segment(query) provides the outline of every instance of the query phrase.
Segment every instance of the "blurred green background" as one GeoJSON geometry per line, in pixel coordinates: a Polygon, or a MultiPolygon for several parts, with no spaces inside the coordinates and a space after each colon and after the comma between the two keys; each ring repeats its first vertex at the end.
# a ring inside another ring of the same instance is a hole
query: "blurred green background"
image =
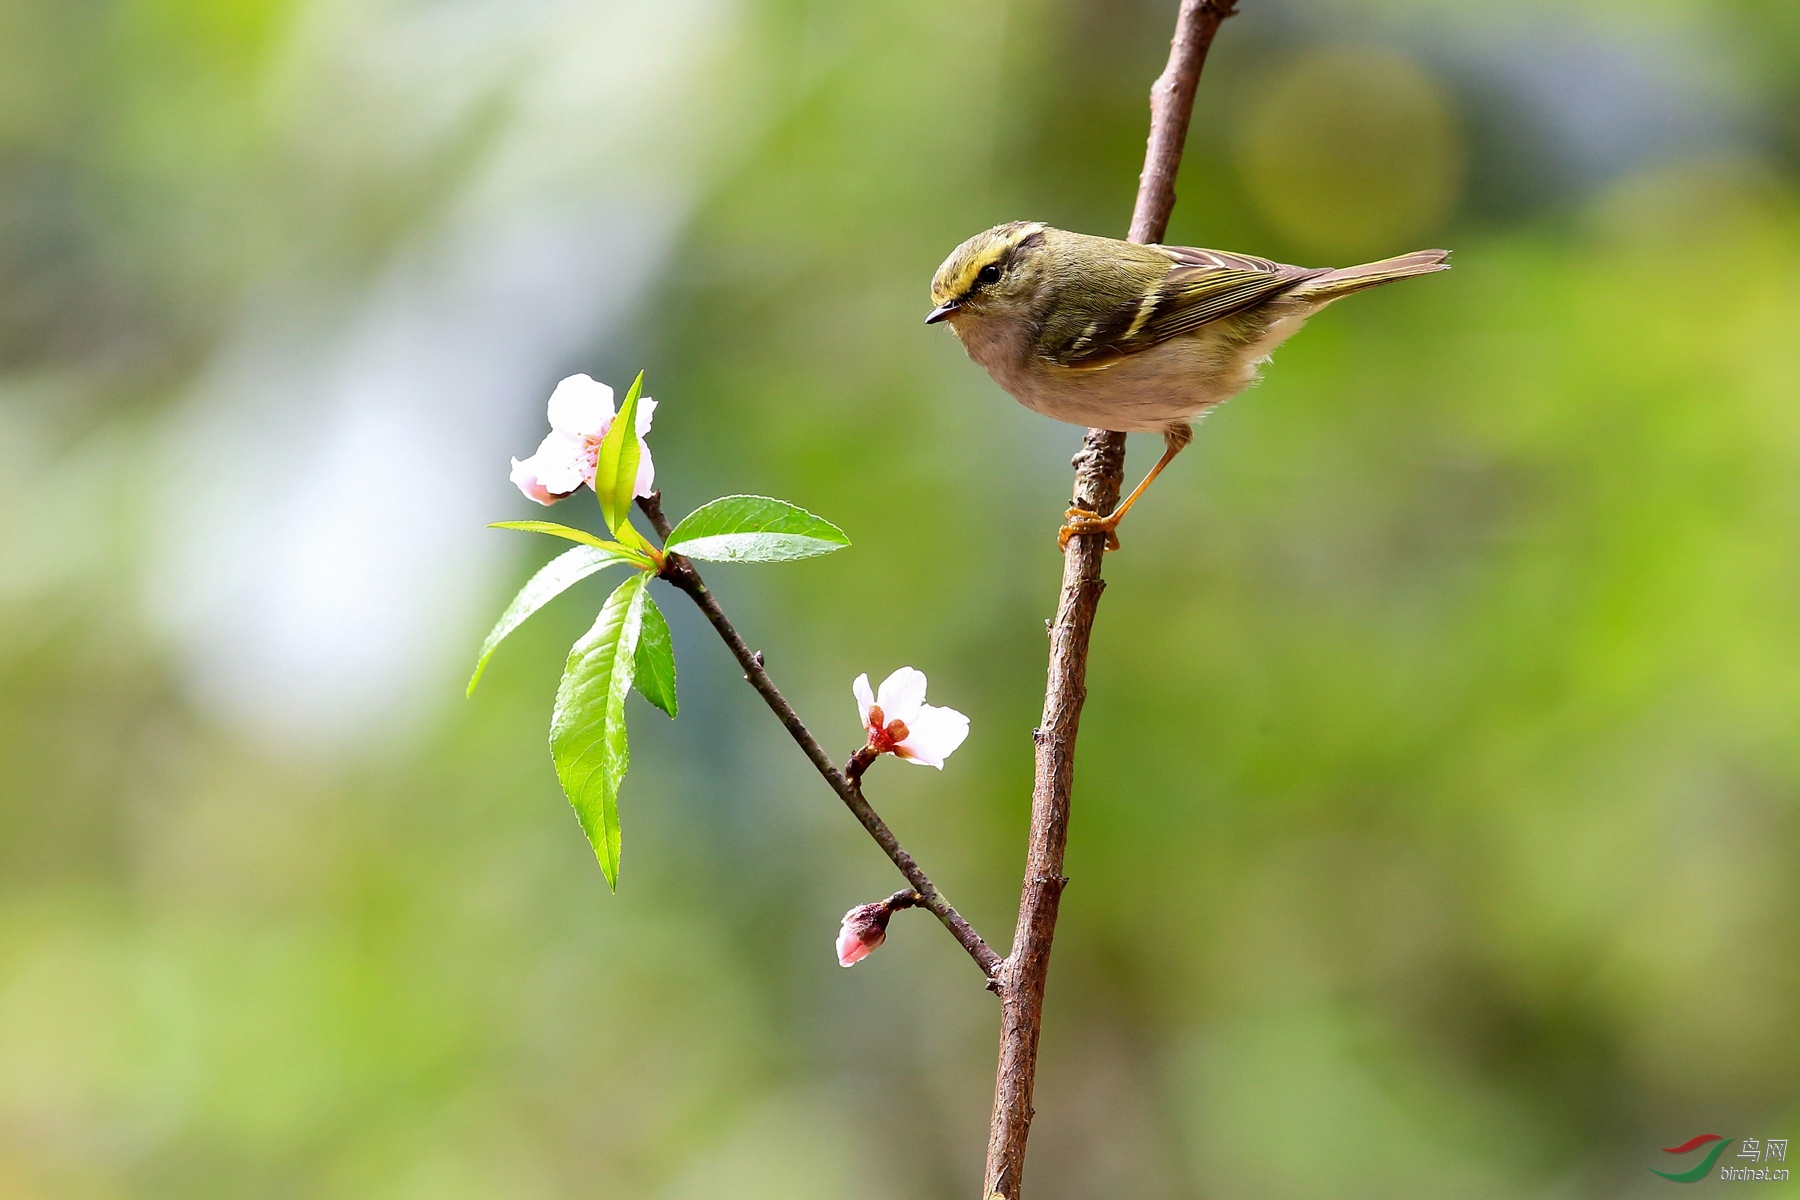
{"type": "MultiPolygon", "coordinates": [[[[648,367],[660,483],[673,513],[737,490],[784,496],[842,524],[853,549],[789,568],[712,568],[711,582],[793,700],[840,757],[858,741],[850,679],[915,664],[974,730],[944,774],[881,763],[870,794],[955,900],[1002,947],[1012,926],[1073,430],[1016,407],[923,315],[934,266],[965,235],[1012,217],[1122,235],[1175,5],[1101,0],[0,0],[0,1196],[27,1198],[965,1198],[976,1190],[990,1097],[997,1008],[954,943],[916,913],[852,973],[831,956],[839,914],[896,886],[891,869],[805,765],[690,609],[670,595],[685,712],[673,725],[635,699],[622,890],[609,894],[552,773],[544,732],[563,652],[604,594],[588,582],[514,636],[472,702],[460,694],[479,637],[513,588],[557,547],[481,525],[539,513],[506,483],[507,459],[536,445],[553,382],[580,369],[619,385],[648,367]]],[[[1457,269],[1338,305],[1279,353],[1265,384],[1218,413],[1124,531],[1096,636],[1028,1182],[1033,1198],[1611,1197],[1662,1194],[1660,1150],[1697,1134],[1800,1136],[1800,6],[1767,2],[1243,0],[1207,67],[1170,238],[1322,266],[1447,244],[1457,269]]],[[[596,527],[590,498],[556,515],[596,527]]]]}

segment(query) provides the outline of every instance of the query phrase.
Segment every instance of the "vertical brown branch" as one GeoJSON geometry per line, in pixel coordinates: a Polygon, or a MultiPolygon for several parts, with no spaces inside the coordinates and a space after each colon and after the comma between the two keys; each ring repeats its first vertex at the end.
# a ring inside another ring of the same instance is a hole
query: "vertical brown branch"
{"type": "MultiPolygon", "coordinates": [[[[1103,583],[1104,536],[1096,533],[1073,538],[1067,551],[1059,605],[1052,630],[1045,702],[1040,727],[1035,731],[1036,767],[1027,862],[1012,953],[1001,965],[999,979],[1003,1008],[1001,1041],[984,1188],[986,1200],[1018,1200],[1030,1124],[1043,1000],[1060,897],[1067,880],[1062,873],[1071,805],[1075,745],[1083,702],[1089,642],[1103,583]]],[[[1167,66],[1150,91],[1151,129],[1129,236],[1140,244],[1161,241],[1175,202],[1175,182],[1203,62],[1221,22],[1234,13],[1235,0],[1182,0],[1167,66]]],[[[1090,428],[1076,460],[1074,505],[1094,512],[1109,513],[1119,500],[1124,462],[1125,434],[1090,428]]]]}

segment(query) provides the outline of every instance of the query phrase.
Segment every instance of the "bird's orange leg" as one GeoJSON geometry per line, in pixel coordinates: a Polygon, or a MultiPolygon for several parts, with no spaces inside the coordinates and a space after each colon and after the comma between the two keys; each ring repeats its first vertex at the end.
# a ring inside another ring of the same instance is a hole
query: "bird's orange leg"
{"type": "Polygon", "coordinates": [[[1115,530],[1126,514],[1154,480],[1192,439],[1192,428],[1185,424],[1171,425],[1165,433],[1165,452],[1146,476],[1111,514],[1105,517],[1079,507],[1070,507],[1065,514],[1070,521],[1059,530],[1059,549],[1066,551],[1070,538],[1095,533],[1105,533],[1107,540],[1107,550],[1116,550],[1121,546],[1115,530]]]}

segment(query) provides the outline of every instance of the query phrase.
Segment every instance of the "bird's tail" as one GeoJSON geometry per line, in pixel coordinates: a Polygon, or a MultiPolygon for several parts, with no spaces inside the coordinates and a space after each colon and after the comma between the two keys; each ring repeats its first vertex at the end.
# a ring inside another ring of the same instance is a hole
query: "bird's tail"
{"type": "Polygon", "coordinates": [[[1304,282],[1290,293],[1294,298],[1323,302],[1329,302],[1362,290],[1404,278],[1449,269],[1447,250],[1432,249],[1418,251],[1380,261],[1334,270],[1304,282]]]}

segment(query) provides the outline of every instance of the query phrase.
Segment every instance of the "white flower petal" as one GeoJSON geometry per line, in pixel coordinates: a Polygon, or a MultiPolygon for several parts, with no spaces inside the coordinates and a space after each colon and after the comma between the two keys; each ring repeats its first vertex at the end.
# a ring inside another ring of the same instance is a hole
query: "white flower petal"
{"type": "Polygon", "coordinates": [[[909,725],[925,700],[927,684],[926,675],[909,666],[898,669],[883,681],[878,690],[877,701],[888,721],[899,720],[909,725]]]}
{"type": "Polygon", "coordinates": [[[614,415],[613,390],[585,374],[578,374],[566,378],[558,384],[549,400],[548,417],[553,429],[572,438],[599,437],[614,415]]]}
{"type": "Polygon", "coordinates": [[[636,431],[641,440],[651,432],[653,415],[658,403],[652,398],[645,396],[639,398],[636,420],[637,427],[636,431]]]}
{"type": "Polygon", "coordinates": [[[907,722],[908,736],[895,746],[897,755],[908,760],[942,769],[944,760],[966,740],[969,732],[969,719],[959,711],[943,707],[924,705],[911,721],[907,722]]]}
{"type": "Polygon", "coordinates": [[[515,458],[511,460],[510,481],[517,485],[526,497],[542,505],[548,506],[553,504],[563,497],[554,494],[537,478],[534,472],[535,468],[531,460],[522,461],[515,458]]]}
{"type": "Polygon", "coordinates": [[[571,494],[587,481],[591,466],[583,442],[553,431],[546,437],[532,456],[515,466],[515,483],[518,472],[530,473],[550,494],[560,497],[571,494]]]}
{"type": "Polygon", "coordinates": [[[900,759],[915,765],[930,766],[942,770],[944,765],[942,760],[915,746],[911,739],[895,744],[893,752],[900,759]]]}
{"type": "Polygon", "coordinates": [[[650,496],[654,489],[654,466],[650,451],[646,443],[640,437],[639,444],[640,457],[634,492],[635,496],[644,497],[650,496]]]}
{"type": "Polygon", "coordinates": [[[870,710],[875,702],[868,675],[864,673],[859,675],[853,683],[853,693],[858,704],[859,712],[859,719],[864,726],[868,725],[870,710]]]}

